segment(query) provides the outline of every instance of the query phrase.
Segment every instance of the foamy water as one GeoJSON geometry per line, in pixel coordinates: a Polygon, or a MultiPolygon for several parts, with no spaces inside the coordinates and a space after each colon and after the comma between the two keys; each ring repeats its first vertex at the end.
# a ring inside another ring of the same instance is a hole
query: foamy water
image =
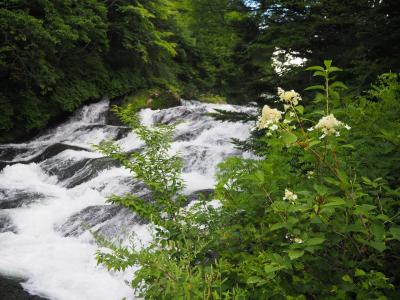
{"type": "MultiPolygon", "coordinates": [[[[6,230],[0,226],[0,273],[26,279],[22,286],[31,293],[58,300],[133,299],[133,292],[125,282],[130,280],[134,274],[132,268],[115,274],[96,264],[95,255],[97,247],[91,234],[81,226],[86,225],[111,239],[117,238],[119,230],[126,230],[136,235],[139,242],[144,245],[151,239],[150,232],[145,224],[138,223],[133,214],[105,202],[108,195],[132,192],[145,196],[147,192],[137,181],[133,181],[128,171],[119,167],[112,161],[92,150],[92,145],[104,139],[114,139],[119,136],[118,144],[126,151],[140,148],[143,144],[133,132],[128,133],[125,127],[107,125],[106,115],[109,105],[107,99],[83,108],[66,122],[27,143],[0,145],[0,159],[12,162],[35,162],[13,164],[5,167],[0,174],[0,216],[6,216],[10,223],[6,230]]],[[[186,183],[186,193],[213,188],[215,181],[213,174],[218,163],[228,156],[244,155],[229,142],[232,137],[243,139],[248,137],[251,125],[238,123],[221,123],[203,114],[216,108],[251,112],[255,109],[226,105],[201,104],[197,102],[184,102],[182,106],[161,110],[141,110],[141,123],[151,126],[158,122],[167,123],[181,122],[177,127],[171,151],[180,153],[185,161],[183,177],[186,183]]]]}

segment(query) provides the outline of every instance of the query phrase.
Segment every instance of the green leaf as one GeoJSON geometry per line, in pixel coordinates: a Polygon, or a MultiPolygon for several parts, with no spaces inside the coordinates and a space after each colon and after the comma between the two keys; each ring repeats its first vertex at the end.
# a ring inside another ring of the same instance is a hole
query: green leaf
{"type": "Polygon", "coordinates": [[[394,226],[390,228],[389,231],[392,235],[394,239],[396,239],[400,241],[400,227],[396,226],[394,226]]]}
{"type": "Polygon", "coordinates": [[[255,177],[261,182],[259,183],[264,183],[264,174],[261,170],[257,170],[255,173],[255,177]]]}
{"type": "Polygon", "coordinates": [[[301,114],[301,116],[304,112],[304,107],[301,105],[299,105],[295,107],[296,111],[300,113],[298,114],[301,114]]]}
{"type": "Polygon", "coordinates": [[[372,241],[368,243],[368,245],[380,252],[382,252],[387,249],[385,243],[386,242],[380,241],[372,241]]]}
{"type": "Polygon", "coordinates": [[[282,140],[286,145],[290,145],[296,142],[297,140],[297,136],[294,134],[290,132],[284,132],[282,135],[282,140]]]}
{"type": "Polygon", "coordinates": [[[247,284],[255,284],[263,280],[263,279],[257,276],[252,276],[247,279],[247,284]]]}
{"type": "Polygon", "coordinates": [[[321,71],[316,71],[313,73],[313,77],[314,76],[326,77],[326,73],[321,71]]]}
{"type": "Polygon", "coordinates": [[[329,190],[328,188],[322,185],[316,184],[314,184],[313,187],[317,193],[321,196],[326,196],[324,195],[328,194],[329,190]]]}
{"type": "Polygon", "coordinates": [[[332,66],[334,67],[330,67],[329,71],[332,72],[339,72],[343,71],[343,69],[336,67],[332,66]]]}
{"type": "Polygon", "coordinates": [[[313,85],[315,86],[310,86],[305,89],[306,91],[309,90],[320,90],[325,91],[325,87],[322,85],[313,85]]]}
{"type": "Polygon", "coordinates": [[[313,140],[309,142],[308,147],[309,148],[310,148],[316,145],[321,143],[321,140],[313,140]]]}
{"type": "Polygon", "coordinates": [[[331,90],[332,89],[348,89],[348,88],[343,82],[339,81],[336,81],[334,82],[330,85],[331,90]]]}
{"type": "Polygon", "coordinates": [[[289,250],[288,253],[289,258],[292,260],[294,260],[304,255],[304,251],[302,250],[289,250]]]}
{"type": "Polygon", "coordinates": [[[374,240],[377,241],[383,241],[385,236],[385,230],[383,224],[384,223],[380,223],[376,222],[371,225],[371,230],[374,236],[374,240]]]}
{"type": "Polygon", "coordinates": [[[343,281],[351,283],[353,282],[353,279],[347,274],[343,276],[342,279],[343,281]]]}
{"type": "Polygon", "coordinates": [[[340,198],[334,198],[334,200],[330,201],[327,203],[321,206],[324,207],[341,206],[342,206],[346,205],[346,201],[340,198]]]}
{"type": "Polygon", "coordinates": [[[361,204],[363,205],[356,206],[356,207],[353,213],[357,215],[367,215],[371,210],[375,210],[376,208],[376,206],[367,204],[361,204]]]}
{"type": "Polygon", "coordinates": [[[273,231],[283,228],[285,228],[288,226],[284,223],[277,223],[275,224],[274,224],[270,226],[270,230],[273,231]]]}
{"type": "Polygon", "coordinates": [[[330,69],[332,64],[332,60],[324,60],[324,64],[327,69],[330,69]]]}
{"type": "Polygon", "coordinates": [[[309,71],[322,71],[323,73],[324,69],[324,68],[320,66],[311,66],[309,67],[304,70],[309,71]]]}
{"type": "Polygon", "coordinates": [[[366,274],[366,272],[361,269],[356,269],[355,274],[356,278],[357,277],[365,276],[366,274]]]}
{"type": "Polygon", "coordinates": [[[278,265],[275,263],[271,263],[273,264],[268,264],[264,266],[264,272],[268,274],[273,273],[282,269],[283,269],[287,268],[283,265],[278,265]]]}
{"type": "Polygon", "coordinates": [[[306,242],[307,245],[309,246],[313,246],[322,244],[325,240],[325,238],[321,237],[317,237],[309,239],[306,242]]]}

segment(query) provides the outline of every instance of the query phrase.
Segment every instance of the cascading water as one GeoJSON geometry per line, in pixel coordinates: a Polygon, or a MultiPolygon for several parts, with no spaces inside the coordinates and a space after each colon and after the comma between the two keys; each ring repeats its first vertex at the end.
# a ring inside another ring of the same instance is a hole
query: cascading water
{"type": "MultiPolygon", "coordinates": [[[[132,289],[123,281],[131,279],[132,270],[116,273],[110,272],[101,266],[97,266],[94,255],[97,247],[87,228],[100,233],[110,239],[133,232],[144,245],[151,237],[146,225],[141,223],[132,213],[121,207],[105,204],[107,195],[131,192],[143,197],[149,196],[149,191],[139,182],[135,181],[127,170],[121,168],[112,160],[94,151],[91,146],[105,139],[114,139],[124,150],[129,151],[140,148],[143,144],[130,129],[123,126],[109,125],[107,114],[110,105],[106,99],[98,103],[83,107],[66,122],[46,132],[27,143],[0,145],[0,223],[0,276],[13,276],[24,279],[23,287],[30,293],[57,300],[114,299],[132,299],[132,289]]],[[[186,183],[186,193],[195,195],[197,191],[212,189],[215,183],[213,175],[217,164],[230,155],[244,155],[229,142],[232,137],[243,139],[249,136],[250,124],[217,122],[204,114],[217,108],[227,110],[253,112],[255,108],[226,105],[203,104],[193,101],[183,101],[181,106],[162,110],[142,110],[140,114],[142,123],[150,126],[155,123],[168,124],[178,122],[171,150],[179,151],[185,162],[183,177],[186,183]]]]}

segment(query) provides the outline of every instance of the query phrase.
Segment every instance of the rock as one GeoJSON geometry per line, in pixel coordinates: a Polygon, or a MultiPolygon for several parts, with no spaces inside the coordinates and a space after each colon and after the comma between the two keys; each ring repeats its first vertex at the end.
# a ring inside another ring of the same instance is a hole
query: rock
{"type": "Polygon", "coordinates": [[[30,163],[34,162],[36,163],[40,162],[57,155],[58,154],[66,150],[85,151],[89,150],[87,149],[82,147],[71,145],[60,143],[56,143],[46,148],[43,152],[32,158],[26,161],[20,162],[18,163],[30,163]]]}
{"type": "Polygon", "coordinates": [[[5,300],[45,300],[49,298],[44,298],[40,296],[32,295],[25,291],[21,285],[22,280],[14,278],[3,276],[0,275],[0,299],[5,300]]]}
{"type": "Polygon", "coordinates": [[[43,151],[32,158],[31,158],[27,160],[13,161],[9,160],[0,160],[0,170],[4,168],[5,166],[10,165],[18,164],[19,163],[24,164],[28,164],[33,162],[36,163],[40,162],[57,155],[58,154],[68,149],[78,151],[87,151],[88,149],[81,147],[61,143],[57,143],[50,146],[49,146],[43,151]]]}
{"type": "Polygon", "coordinates": [[[134,224],[144,224],[143,220],[126,208],[118,205],[99,205],[95,206],[90,206],[71,216],[65,223],[55,229],[61,232],[63,236],[79,236],[88,230],[92,230],[96,233],[110,239],[114,238],[128,231],[134,224]]]}
{"type": "Polygon", "coordinates": [[[11,209],[29,205],[29,204],[37,202],[42,199],[46,197],[45,195],[40,193],[34,192],[29,192],[22,190],[0,190],[0,209],[11,209]]]}
{"type": "Polygon", "coordinates": [[[26,147],[17,147],[13,145],[12,146],[4,145],[0,145],[0,160],[3,161],[10,161],[16,156],[23,153],[28,151],[30,149],[26,147]]]}
{"type": "Polygon", "coordinates": [[[17,228],[16,228],[8,214],[0,212],[0,233],[5,232],[10,232],[17,233],[17,228]]]}
{"type": "MultiPolygon", "coordinates": [[[[145,221],[130,210],[119,205],[97,205],[95,206],[90,206],[73,215],[64,223],[56,228],[56,230],[61,232],[63,236],[79,236],[89,229],[100,235],[109,239],[113,239],[117,237],[128,236],[132,233],[132,227],[135,225],[141,225],[146,223],[145,221]]],[[[207,197],[213,193],[213,189],[207,189],[194,192],[188,196],[188,203],[199,199],[201,195],[207,197]]],[[[141,196],[151,202],[151,196],[149,192],[143,192],[141,196]]]]}
{"type": "Polygon", "coordinates": [[[113,167],[119,166],[119,162],[114,159],[107,157],[102,157],[100,158],[89,159],[84,162],[79,162],[76,164],[71,166],[63,171],[67,172],[61,177],[68,178],[65,185],[68,188],[72,188],[97,176],[97,174],[103,170],[113,167]],[[70,178],[65,176],[69,176],[70,174],[72,175],[70,178]]]}

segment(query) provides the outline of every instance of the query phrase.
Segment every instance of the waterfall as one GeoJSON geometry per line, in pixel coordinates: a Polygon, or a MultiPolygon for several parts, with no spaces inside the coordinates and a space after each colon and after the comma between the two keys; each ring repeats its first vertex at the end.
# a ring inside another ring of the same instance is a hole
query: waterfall
{"type": "MultiPolygon", "coordinates": [[[[144,145],[133,132],[125,126],[113,125],[108,116],[109,101],[105,100],[83,107],[65,122],[44,132],[27,143],[0,145],[0,275],[13,276],[23,279],[22,287],[30,293],[51,299],[64,300],[89,300],[132,299],[133,290],[124,282],[132,277],[133,269],[116,273],[107,271],[104,267],[96,265],[95,254],[97,247],[88,228],[111,239],[133,235],[144,245],[151,239],[149,229],[135,215],[124,208],[105,203],[107,196],[114,194],[134,193],[141,197],[149,197],[149,191],[139,182],[133,179],[128,170],[122,168],[114,161],[93,150],[91,146],[105,139],[113,139],[126,151],[138,150],[144,145]]],[[[160,110],[145,109],[140,111],[141,122],[149,127],[156,123],[170,124],[178,122],[171,151],[179,152],[184,161],[183,177],[186,183],[185,194],[194,195],[198,192],[211,190],[215,183],[214,174],[217,164],[227,157],[235,155],[243,156],[250,155],[237,150],[230,142],[231,138],[245,139],[249,136],[251,124],[219,122],[204,114],[217,109],[246,112],[254,112],[254,108],[229,105],[204,104],[194,101],[183,101],[181,106],[160,110]]]]}

